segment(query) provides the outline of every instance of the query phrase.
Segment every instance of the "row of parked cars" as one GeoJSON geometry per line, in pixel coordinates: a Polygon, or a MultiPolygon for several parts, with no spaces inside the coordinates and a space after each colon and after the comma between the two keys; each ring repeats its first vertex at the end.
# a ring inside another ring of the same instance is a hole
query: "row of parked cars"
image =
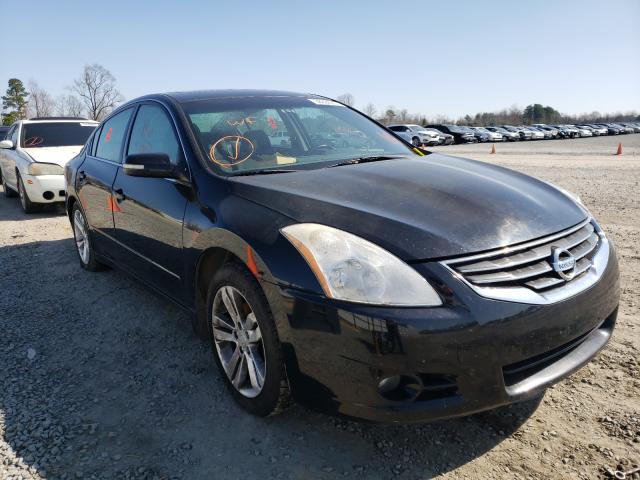
{"type": "Polygon", "coordinates": [[[529,140],[560,139],[636,133],[640,132],[640,122],[619,122],[615,123],[571,125],[560,124],[556,125],[539,124],[515,126],[507,125],[476,127],[447,124],[435,124],[424,126],[413,124],[399,124],[389,125],[388,128],[406,140],[417,146],[428,146],[483,142],[499,142],[529,140]]]}

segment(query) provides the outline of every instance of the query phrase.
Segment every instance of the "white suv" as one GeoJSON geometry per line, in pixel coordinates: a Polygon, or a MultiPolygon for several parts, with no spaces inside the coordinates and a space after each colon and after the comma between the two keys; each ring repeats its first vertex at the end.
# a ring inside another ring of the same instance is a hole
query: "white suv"
{"type": "Polygon", "coordinates": [[[427,129],[423,126],[412,124],[401,124],[399,125],[390,125],[386,127],[395,132],[405,133],[410,136],[412,144],[418,147],[425,145],[429,146],[438,145],[441,140],[440,135],[432,129],[427,129]]]}
{"type": "Polygon", "coordinates": [[[0,141],[0,175],[6,197],[19,195],[22,207],[27,214],[39,210],[42,204],[65,201],[64,165],[79,153],[87,139],[99,123],[90,120],[64,117],[48,117],[17,121],[12,125],[4,140],[0,141]]]}

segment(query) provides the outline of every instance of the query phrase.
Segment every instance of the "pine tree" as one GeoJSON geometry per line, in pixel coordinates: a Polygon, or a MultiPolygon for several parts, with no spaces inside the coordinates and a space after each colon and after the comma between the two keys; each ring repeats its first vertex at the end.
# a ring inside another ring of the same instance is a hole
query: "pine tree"
{"type": "Polygon", "coordinates": [[[17,78],[13,78],[8,80],[8,87],[6,93],[6,95],[2,96],[2,105],[3,111],[10,110],[3,115],[3,125],[10,125],[16,121],[26,117],[27,98],[29,94],[24,87],[23,82],[17,78]]]}

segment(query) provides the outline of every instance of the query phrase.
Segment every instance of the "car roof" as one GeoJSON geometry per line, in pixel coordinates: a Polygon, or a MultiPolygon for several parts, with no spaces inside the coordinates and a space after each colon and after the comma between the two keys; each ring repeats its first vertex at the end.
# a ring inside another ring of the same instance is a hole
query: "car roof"
{"type": "Polygon", "coordinates": [[[170,92],[159,94],[151,95],[141,98],[151,98],[161,96],[167,96],[172,98],[178,102],[183,103],[221,98],[236,98],[259,97],[313,97],[324,98],[320,96],[312,94],[287,91],[250,89],[221,89],[217,90],[202,90],[192,91],[170,92]]]}

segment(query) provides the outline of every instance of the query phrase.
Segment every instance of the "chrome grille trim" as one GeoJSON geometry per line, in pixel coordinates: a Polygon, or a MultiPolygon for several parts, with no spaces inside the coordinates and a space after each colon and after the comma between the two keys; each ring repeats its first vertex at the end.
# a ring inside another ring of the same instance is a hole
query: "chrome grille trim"
{"type": "Polygon", "coordinates": [[[564,300],[587,289],[599,280],[607,266],[610,248],[609,243],[601,229],[593,219],[589,218],[580,224],[553,235],[517,246],[503,248],[480,254],[439,262],[455,276],[483,297],[501,300],[533,304],[549,304],[564,300]],[[574,278],[567,282],[558,276],[551,265],[550,259],[552,245],[570,250],[576,261],[574,278]]]}
{"type": "Polygon", "coordinates": [[[592,224],[588,223],[579,229],[565,237],[555,240],[548,241],[544,244],[515,255],[492,260],[486,260],[456,268],[460,273],[467,273],[494,270],[512,267],[532,262],[532,261],[545,259],[549,256],[551,246],[555,246],[566,249],[570,249],[583,242],[591,236],[594,232],[594,228],[592,224]]]}

